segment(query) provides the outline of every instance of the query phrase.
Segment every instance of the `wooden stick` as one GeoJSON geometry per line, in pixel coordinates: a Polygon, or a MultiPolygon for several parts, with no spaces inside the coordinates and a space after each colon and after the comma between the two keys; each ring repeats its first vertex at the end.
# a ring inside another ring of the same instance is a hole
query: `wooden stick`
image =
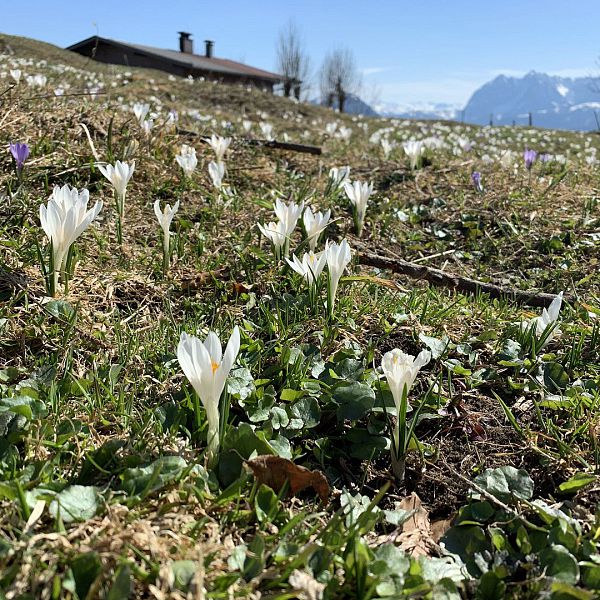
{"type": "MultiPolygon", "coordinates": [[[[233,138],[237,141],[249,145],[266,147],[287,150],[296,152],[305,153],[316,155],[322,155],[322,150],[320,147],[294,143],[282,142],[274,140],[266,140],[246,138],[233,138]]],[[[177,133],[181,135],[192,137],[196,137],[200,135],[199,133],[193,131],[180,128],[177,128],[177,133]]],[[[206,141],[203,137],[201,141],[206,141]]]]}
{"type": "Polygon", "coordinates": [[[248,140],[243,140],[247,145],[260,146],[287,150],[315,155],[321,155],[323,150],[319,147],[302,144],[283,142],[272,140],[246,139],[248,140]]]}
{"type": "Polygon", "coordinates": [[[448,273],[438,269],[396,258],[386,257],[366,251],[362,251],[358,253],[359,264],[361,264],[389,270],[406,275],[412,278],[425,280],[436,286],[447,287],[471,294],[485,293],[494,298],[504,298],[511,299],[518,303],[538,307],[547,307],[557,297],[553,294],[531,291],[525,291],[480,281],[448,273]]]}
{"type": "Polygon", "coordinates": [[[11,90],[16,87],[16,83],[12,83],[4,90],[0,93],[0,96],[2,96],[6,94],[11,90]]]}
{"type": "Polygon", "coordinates": [[[93,97],[101,95],[105,95],[108,93],[99,89],[98,91],[93,93],[88,91],[78,92],[65,93],[61,95],[51,94],[44,94],[24,97],[20,100],[27,101],[39,99],[47,99],[51,98],[58,99],[66,97],[86,96],[93,97]]]}

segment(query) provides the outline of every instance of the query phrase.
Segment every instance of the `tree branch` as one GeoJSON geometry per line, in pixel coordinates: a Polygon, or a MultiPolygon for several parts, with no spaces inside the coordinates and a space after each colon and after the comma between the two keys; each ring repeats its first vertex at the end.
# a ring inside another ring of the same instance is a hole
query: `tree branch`
{"type": "MultiPolygon", "coordinates": [[[[235,140],[241,143],[254,146],[261,146],[280,149],[309,154],[318,155],[322,155],[322,150],[320,147],[293,143],[284,142],[273,140],[267,140],[244,138],[235,138],[235,140]]],[[[198,137],[200,134],[196,132],[180,128],[177,128],[177,134],[190,137],[198,137]]],[[[202,142],[208,143],[203,137],[202,142]]]]}
{"type": "Polygon", "coordinates": [[[359,263],[403,274],[415,279],[423,279],[436,286],[456,289],[462,292],[471,294],[486,293],[492,298],[503,298],[510,299],[518,303],[538,307],[547,307],[555,299],[556,295],[533,291],[525,291],[498,285],[451,274],[441,270],[412,262],[405,261],[401,259],[387,257],[361,250],[358,254],[359,263]]]}
{"type": "Polygon", "coordinates": [[[248,145],[269,147],[316,155],[321,155],[323,150],[319,147],[301,144],[276,141],[277,140],[267,140],[249,139],[243,141],[248,145]]]}

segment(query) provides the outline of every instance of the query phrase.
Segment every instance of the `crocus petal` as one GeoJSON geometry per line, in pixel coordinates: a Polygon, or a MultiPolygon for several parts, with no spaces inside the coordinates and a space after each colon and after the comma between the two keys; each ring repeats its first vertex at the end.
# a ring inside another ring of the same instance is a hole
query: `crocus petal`
{"type": "Polygon", "coordinates": [[[225,386],[225,382],[236,359],[240,348],[240,334],[239,329],[236,325],[226,347],[220,366],[215,373],[215,386],[216,390],[219,390],[219,395],[221,394],[225,386]]]}
{"type": "Polygon", "coordinates": [[[204,342],[204,345],[208,352],[211,362],[211,366],[213,363],[218,366],[222,363],[222,352],[221,343],[218,337],[214,331],[210,331],[207,337],[204,342]]]}
{"type": "Polygon", "coordinates": [[[550,305],[548,309],[548,314],[551,320],[554,321],[558,320],[559,314],[562,305],[563,293],[564,292],[560,292],[554,299],[550,305]]]}

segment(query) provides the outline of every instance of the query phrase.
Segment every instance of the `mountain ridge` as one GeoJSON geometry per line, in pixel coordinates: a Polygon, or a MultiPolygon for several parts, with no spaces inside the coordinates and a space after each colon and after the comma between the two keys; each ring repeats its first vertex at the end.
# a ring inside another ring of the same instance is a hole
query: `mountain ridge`
{"type": "Polygon", "coordinates": [[[527,124],[531,116],[532,125],[549,128],[585,130],[593,130],[598,128],[595,111],[600,110],[600,85],[596,77],[563,77],[535,71],[531,71],[520,77],[499,75],[476,90],[464,107],[464,118],[466,122],[483,125],[491,121],[496,125],[527,124]]]}
{"type": "Polygon", "coordinates": [[[574,130],[600,130],[600,80],[594,77],[562,77],[532,70],[520,77],[501,74],[481,86],[473,93],[464,107],[447,103],[437,102],[408,104],[404,105],[386,102],[379,102],[372,107],[382,117],[397,118],[461,120],[471,124],[486,125],[492,123],[496,125],[528,125],[531,117],[532,125],[546,128],[574,130]]]}

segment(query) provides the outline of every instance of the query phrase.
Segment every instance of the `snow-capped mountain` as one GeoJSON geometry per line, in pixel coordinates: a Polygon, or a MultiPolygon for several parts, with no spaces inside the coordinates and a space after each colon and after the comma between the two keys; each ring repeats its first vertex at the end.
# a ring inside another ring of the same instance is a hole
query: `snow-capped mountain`
{"type": "Polygon", "coordinates": [[[421,119],[442,119],[451,120],[456,119],[460,111],[460,107],[456,105],[445,103],[426,103],[426,102],[411,104],[401,104],[385,102],[380,102],[373,106],[374,110],[380,115],[386,117],[421,119]]]}
{"type": "Polygon", "coordinates": [[[371,106],[356,96],[349,96],[346,108],[347,112],[362,115],[425,120],[429,119],[462,120],[468,123],[487,125],[491,121],[494,125],[529,124],[530,113],[533,126],[558,129],[581,130],[600,130],[600,78],[589,77],[567,78],[532,71],[522,77],[498,76],[475,91],[464,108],[449,103],[429,103],[401,104],[386,102],[375,103],[371,106]]]}
{"type": "Polygon", "coordinates": [[[592,77],[574,78],[558,77],[532,71],[520,78],[501,75],[484,85],[474,92],[464,109],[464,120],[471,123],[487,124],[492,120],[495,125],[528,124],[530,112],[532,124],[540,127],[564,129],[592,130],[599,129],[600,115],[600,80],[592,77]]]}

